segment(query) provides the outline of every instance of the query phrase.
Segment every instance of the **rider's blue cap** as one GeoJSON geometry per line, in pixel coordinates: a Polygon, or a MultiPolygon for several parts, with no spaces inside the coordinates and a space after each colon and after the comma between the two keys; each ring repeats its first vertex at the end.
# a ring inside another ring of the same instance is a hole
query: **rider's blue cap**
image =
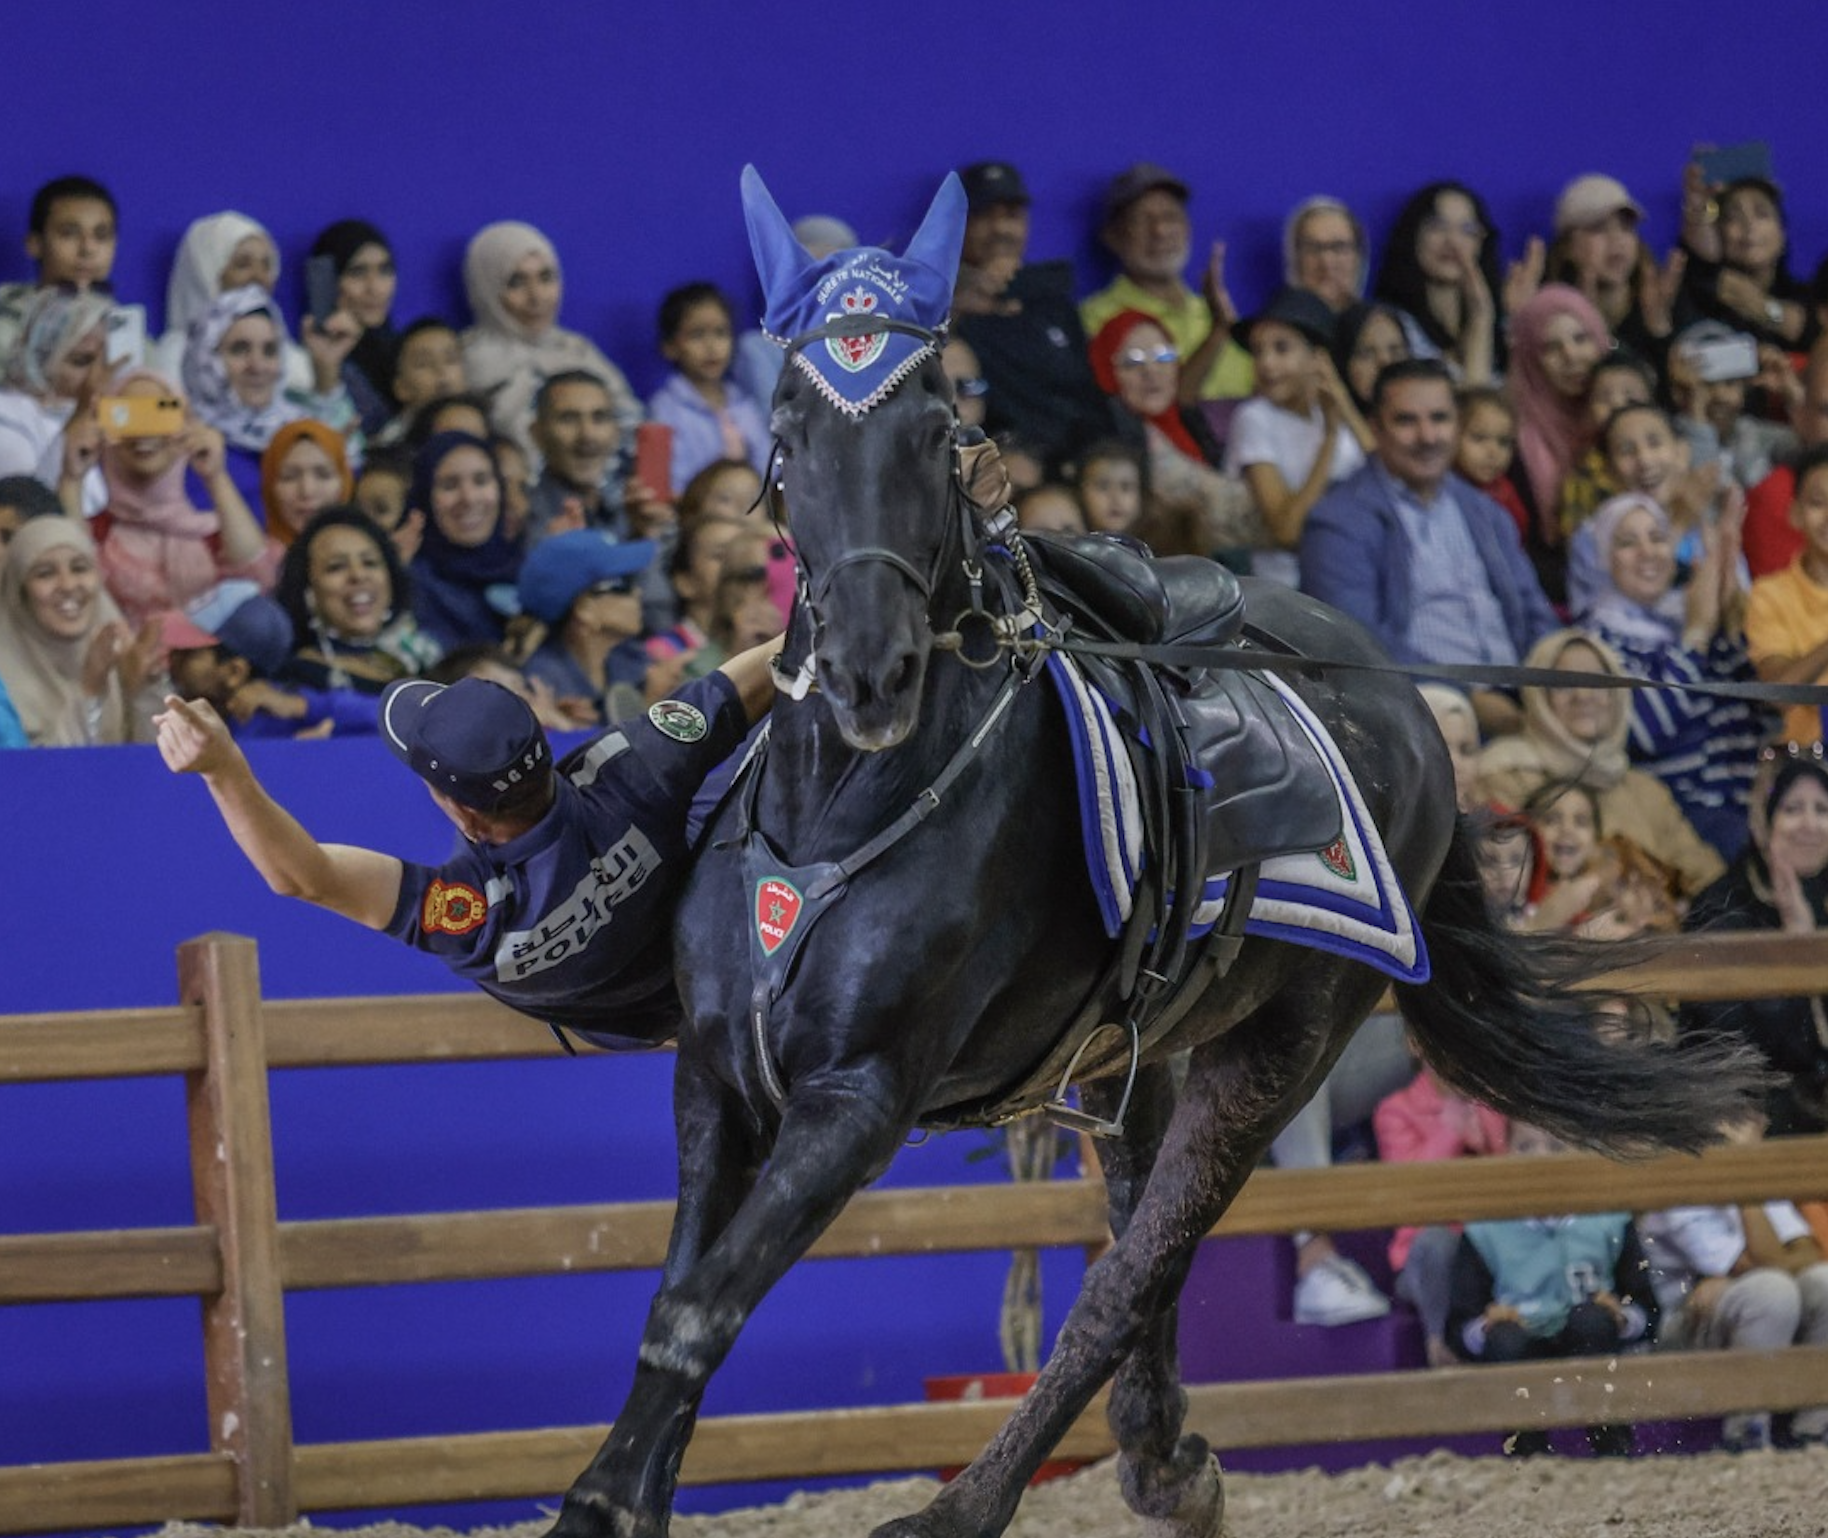
{"type": "Polygon", "coordinates": [[[391,750],[431,786],[473,810],[490,813],[550,761],[550,748],[530,705],[502,685],[478,678],[466,678],[448,686],[413,678],[390,685],[381,702],[381,732],[391,750]]]}
{"type": "MultiPolygon", "coordinates": [[[[967,214],[965,195],[956,174],[947,176],[904,256],[874,247],[851,247],[815,261],[797,239],[752,165],[743,171],[742,191],[747,227],[766,301],[762,328],[782,346],[833,322],[887,318],[938,334],[947,323],[967,214]]],[[[937,339],[886,330],[812,339],[792,354],[791,363],[805,373],[831,404],[853,416],[871,409],[936,349],[937,339]]]]}

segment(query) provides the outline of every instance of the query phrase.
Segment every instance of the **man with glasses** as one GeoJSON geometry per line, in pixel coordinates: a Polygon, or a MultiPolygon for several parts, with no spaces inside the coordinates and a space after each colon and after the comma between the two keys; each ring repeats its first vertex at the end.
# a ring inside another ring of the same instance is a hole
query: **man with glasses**
{"type": "Polygon", "coordinates": [[[1109,183],[1104,199],[1099,239],[1114,255],[1121,271],[1113,282],[1081,302],[1080,317],[1087,335],[1095,335],[1113,316],[1131,309],[1156,318],[1173,342],[1187,379],[1198,378],[1201,399],[1236,399],[1250,396],[1254,386],[1251,358],[1231,335],[1238,316],[1224,283],[1224,242],[1215,242],[1202,276],[1202,291],[1196,293],[1182,278],[1191,254],[1190,192],[1185,182],[1157,164],[1135,163],[1109,183]]]}

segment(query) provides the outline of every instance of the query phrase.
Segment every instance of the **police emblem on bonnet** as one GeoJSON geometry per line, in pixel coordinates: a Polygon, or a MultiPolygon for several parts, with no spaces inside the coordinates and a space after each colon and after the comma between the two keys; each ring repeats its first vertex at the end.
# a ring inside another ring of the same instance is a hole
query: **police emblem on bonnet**
{"type": "Polygon", "coordinates": [[[652,724],[664,734],[682,743],[693,743],[702,739],[708,731],[707,719],[701,710],[687,702],[675,699],[666,699],[650,707],[647,713],[652,724]]]}

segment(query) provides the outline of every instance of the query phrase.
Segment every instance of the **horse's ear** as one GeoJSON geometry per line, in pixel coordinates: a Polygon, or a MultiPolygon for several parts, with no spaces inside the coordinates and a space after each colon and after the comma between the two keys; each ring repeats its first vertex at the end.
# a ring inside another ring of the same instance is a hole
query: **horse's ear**
{"type": "Polygon", "coordinates": [[[967,210],[966,197],[957,173],[949,173],[936,194],[920,227],[907,248],[906,257],[919,261],[951,279],[955,277],[961,256],[967,210]]]}
{"type": "Polygon", "coordinates": [[[741,190],[747,231],[764,295],[770,297],[790,290],[811,261],[810,255],[794,236],[790,226],[776,204],[755,167],[751,164],[745,166],[741,178],[741,190]]]}

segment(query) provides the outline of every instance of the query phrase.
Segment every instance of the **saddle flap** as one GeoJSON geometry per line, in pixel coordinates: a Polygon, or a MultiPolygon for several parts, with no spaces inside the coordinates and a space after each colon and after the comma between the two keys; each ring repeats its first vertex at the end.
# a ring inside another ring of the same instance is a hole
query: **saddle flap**
{"type": "Polygon", "coordinates": [[[1216,783],[1204,798],[1209,871],[1232,870],[1276,855],[1324,849],[1340,836],[1342,823],[1338,797],[1326,761],[1276,692],[1258,676],[1236,671],[1209,671],[1179,700],[1193,762],[1211,769],[1216,783]]]}

